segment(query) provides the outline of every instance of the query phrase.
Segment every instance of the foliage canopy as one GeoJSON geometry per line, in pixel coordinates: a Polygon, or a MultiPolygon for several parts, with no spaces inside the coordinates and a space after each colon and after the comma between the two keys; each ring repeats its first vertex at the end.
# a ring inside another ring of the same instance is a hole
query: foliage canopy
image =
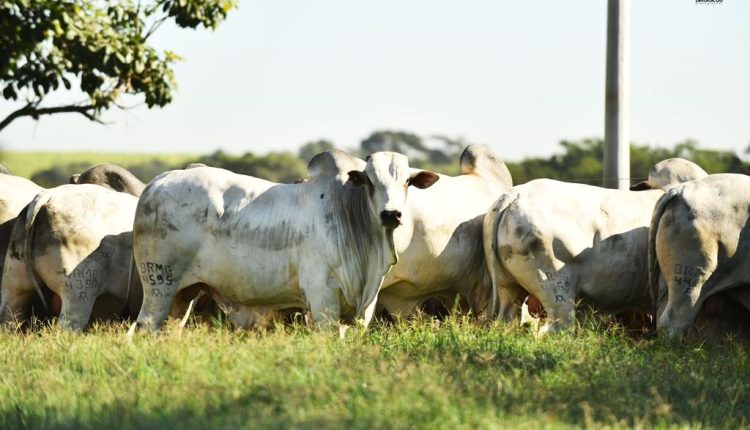
{"type": "Polygon", "coordinates": [[[215,28],[235,4],[236,0],[30,0],[0,0],[0,87],[4,100],[25,101],[24,105],[0,121],[0,131],[16,119],[27,115],[37,120],[39,116],[67,112],[78,113],[98,122],[103,111],[117,105],[121,94],[141,95],[148,107],[163,106],[171,101],[176,85],[172,64],[181,58],[170,50],[160,51],[149,44],[149,38],[164,22],[172,21],[181,28],[215,28]],[[62,105],[50,105],[43,103],[50,94],[64,87],[68,90],[78,89],[87,96],[88,100],[62,105]]]}

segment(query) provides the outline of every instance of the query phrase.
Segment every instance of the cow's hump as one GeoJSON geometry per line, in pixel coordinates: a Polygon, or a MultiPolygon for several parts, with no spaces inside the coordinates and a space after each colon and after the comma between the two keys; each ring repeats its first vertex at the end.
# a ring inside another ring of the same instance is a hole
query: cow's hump
{"type": "Polygon", "coordinates": [[[341,150],[335,149],[322,152],[314,156],[308,164],[308,173],[311,179],[319,177],[326,177],[330,178],[339,177],[345,180],[349,171],[354,170],[363,170],[365,166],[365,162],[348,154],[341,150]]]}
{"type": "Polygon", "coordinates": [[[513,185],[511,175],[505,163],[488,147],[484,145],[468,145],[461,154],[460,161],[461,169],[463,174],[476,174],[482,176],[492,176],[503,182],[509,188],[513,185]]]}

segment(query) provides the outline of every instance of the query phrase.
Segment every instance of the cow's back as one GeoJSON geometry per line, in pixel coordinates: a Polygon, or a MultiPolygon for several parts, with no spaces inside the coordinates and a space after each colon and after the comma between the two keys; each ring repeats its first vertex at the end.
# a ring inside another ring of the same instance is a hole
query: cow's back
{"type": "MultiPolygon", "coordinates": [[[[314,184],[279,184],[210,167],[199,167],[186,170],[168,172],[155,179],[146,188],[139,201],[134,227],[134,252],[142,277],[152,271],[159,271],[165,277],[167,269],[181,287],[197,283],[204,283],[220,289],[225,296],[240,303],[251,297],[260,301],[280,299],[275,294],[294,280],[296,270],[294,266],[295,254],[303,245],[316,214],[301,212],[306,194],[299,191],[303,188],[311,188],[314,184]]],[[[293,300],[285,296],[280,300],[293,300]]]]}
{"type": "Polygon", "coordinates": [[[193,169],[171,171],[158,176],[147,186],[139,200],[134,225],[135,241],[139,241],[138,236],[149,235],[165,238],[169,237],[171,246],[183,241],[187,245],[195,241],[203,241],[202,231],[211,231],[218,235],[228,235],[229,220],[240,210],[248,206],[259,195],[275,184],[257,178],[234,174],[226,170],[208,167],[198,167],[193,169]]]}

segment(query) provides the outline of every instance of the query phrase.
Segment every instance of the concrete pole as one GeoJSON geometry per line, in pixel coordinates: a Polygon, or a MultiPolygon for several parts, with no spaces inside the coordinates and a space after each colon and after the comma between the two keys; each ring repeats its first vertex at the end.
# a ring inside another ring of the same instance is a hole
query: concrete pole
{"type": "Polygon", "coordinates": [[[629,48],[628,39],[629,17],[629,0],[608,0],[607,26],[605,102],[605,133],[603,171],[603,186],[609,188],[628,189],[630,180],[629,125],[629,48]]]}

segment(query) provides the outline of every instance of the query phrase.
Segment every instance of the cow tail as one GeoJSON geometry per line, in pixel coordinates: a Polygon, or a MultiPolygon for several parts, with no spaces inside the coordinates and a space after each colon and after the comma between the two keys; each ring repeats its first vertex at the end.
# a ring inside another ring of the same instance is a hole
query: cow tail
{"type": "Polygon", "coordinates": [[[130,257],[128,274],[124,308],[121,314],[125,317],[130,317],[130,303],[131,285],[133,280],[135,267],[134,256],[134,251],[131,245],[131,250],[130,257]]]}
{"type": "Polygon", "coordinates": [[[656,331],[657,317],[657,312],[659,301],[659,286],[660,268],[656,252],[656,238],[660,221],[668,205],[677,194],[674,188],[660,197],[655,206],[649,230],[648,243],[648,275],[653,316],[652,327],[656,331]]]}
{"type": "Polygon", "coordinates": [[[497,271],[501,269],[502,261],[499,254],[499,241],[498,236],[500,223],[504,212],[512,202],[510,195],[505,192],[492,207],[489,213],[485,216],[483,232],[487,268],[491,279],[491,316],[498,318],[499,297],[497,289],[499,276],[497,271]],[[489,231],[493,233],[489,236],[485,233],[489,231]]]}
{"type": "Polygon", "coordinates": [[[33,249],[33,240],[35,220],[41,208],[49,202],[50,198],[49,194],[38,194],[27,207],[26,212],[26,216],[24,228],[24,247],[23,258],[25,266],[32,284],[38,295],[46,312],[51,312],[44,295],[42,289],[43,282],[34,267],[32,251],[33,249]]]}

